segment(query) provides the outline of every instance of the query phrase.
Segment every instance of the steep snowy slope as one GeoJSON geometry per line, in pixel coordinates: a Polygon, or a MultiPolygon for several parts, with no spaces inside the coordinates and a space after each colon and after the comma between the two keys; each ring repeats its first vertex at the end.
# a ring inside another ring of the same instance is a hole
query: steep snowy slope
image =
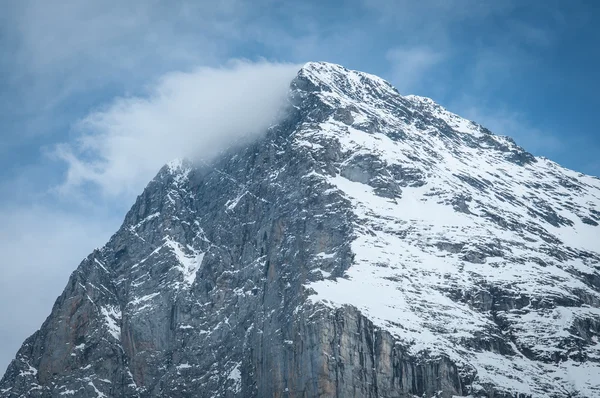
{"type": "Polygon", "coordinates": [[[232,149],[210,164],[177,161],[165,166],[139,197],[120,229],[103,248],[92,253],[73,274],[45,323],[24,344],[0,382],[0,396],[255,397],[354,397],[444,397],[461,396],[510,397],[600,397],[600,180],[568,170],[548,160],[533,157],[508,138],[491,134],[487,129],[451,113],[427,98],[399,95],[391,85],[377,77],[326,63],[307,63],[290,84],[288,117],[268,130],[262,140],[244,148],[232,149]]]}
{"type": "Polygon", "coordinates": [[[413,354],[446,355],[477,374],[477,384],[495,384],[516,392],[543,396],[543,392],[558,386],[590,396],[600,396],[600,347],[597,340],[600,319],[599,272],[600,231],[598,225],[600,198],[600,180],[573,172],[545,159],[535,158],[515,145],[511,138],[492,135],[484,128],[447,111],[429,99],[415,96],[399,97],[385,82],[361,73],[343,71],[332,65],[316,65],[306,73],[315,86],[324,82],[334,89],[321,93],[322,101],[346,114],[346,118],[330,118],[302,134],[305,141],[336,140],[347,155],[340,163],[340,173],[318,176],[350,199],[357,219],[352,249],[356,256],[344,279],[319,281],[310,285],[318,294],[312,300],[324,300],[334,306],[349,304],[356,306],[372,320],[399,338],[413,354]],[[371,89],[364,89],[367,78],[371,89]]]}

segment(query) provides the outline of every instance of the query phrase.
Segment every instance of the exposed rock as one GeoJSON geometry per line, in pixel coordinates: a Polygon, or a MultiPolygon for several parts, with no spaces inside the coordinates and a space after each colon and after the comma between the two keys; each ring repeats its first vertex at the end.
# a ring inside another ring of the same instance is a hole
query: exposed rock
{"type": "Polygon", "coordinates": [[[288,115],[256,142],[228,153],[208,164],[176,161],[164,166],[135,202],[118,231],[103,248],[93,252],[76,268],[41,329],[26,340],[0,382],[1,397],[424,397],[600,397],[600,256],[595,225],[600,219],[600,181],[532,156],[506,137],[495,136],[485,128],[451,113],[427,98],[400,95],[388,83],[376,77],[325,63],[308,63],[290,84],[288,115]]]}

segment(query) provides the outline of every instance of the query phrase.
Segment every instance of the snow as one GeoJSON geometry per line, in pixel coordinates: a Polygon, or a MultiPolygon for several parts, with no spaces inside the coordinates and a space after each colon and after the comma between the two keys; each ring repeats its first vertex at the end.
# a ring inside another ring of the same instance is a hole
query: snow
{"type": "Polygon", "coordinates": [[[335,258],[336,253],[329,253],[321,252],[317,254],[316,257],[320,259],[328,259],[335,258]]]}
{"type": "Polygon", "coordinates": [[[156,297],[160,295],[159,291],[140,297],[136,297],[131,300],[128,305],[134,313],[139,313],[147,309],[153,308],[152,304],[148,302],[150,302],[156,297]]]}
{"type": "Polygon", "coordinates": [[[106,394],[105,394],[98,390],[92,381],[89,381],[88,384],[90,386],[93,388],[96,394],[96,398],[105,398],[107,397],[106,394]]]}
{"type": "Polygon", "coordinates": [[[177,365],[176,368],[178,371],[186,369],[189,369],[193,367],[188,363],[182,363],[184,364],[177,365]]]}
{"type": "Polygon", "coordinates": [[[233,389],[234,393],[238,393],[241,392],[241,385],[242,377],[240,369],[241,365],[241,362],[237,363],[236,363],[232,370],[229,373],[227,378],[233,381],[233,389]]]}
{"type": "Polygon", "coordinates": [[[102,269],[107,273],[109,273],[109,271],[108,271],[103,263],[97,259],[94,259],[95,263],[99,265],[101,269],[102,269]]]}
{"type": "Polygon", "coordinates": [[[104,318],[105,325],[108,331],[115,339],[120,341],[121,333],[120,323],[122,314],[120,309],[118,307],[114,306],[107,305],[100,308],[100,311],[104,318]]]}
{"type": "MultiPolygon", "coordinates": [[[[411,354],[446,355],[462,366],[475,367],[479,384],[490,383],[509,391],[544,396],[541,388],[561,382],[590,396],[600,396],[600,383],[593,374],[600,374],[600,363],[588,362],[580,366],[532,361],[519,354],[505,357],[491,352],[475,352],[461,347],[461,341],[488,334],[497,327],[489,314],[451,297],[449,292],[476,294],[485,286],[495,286],[517,297],[524,296],[540,301],[559,297],[577,301],[581,293],[600,301],[599,294],[572,272],[598,275],[599,265],[597,260],[576,255],[558,261],[548,253],[559,247],[571,254],[581,249],[599,255],[600,228],[582,223],[581,217],[600,207],[600,180],[563,168],[547,159],[537,158],[535,163],[522,166],[508,161],[507,155],[521,151],[509,138],[484,133],[480,126],[448,111],[428,98],[413,96],[400,97],[389,85],[360,72],[348,71],[337,65],[312,63],[305,66],[305,74],[317,85],[327,84],[330,89],[318,93],[322,101],[336,108],[352,107],[354,123],[350,126],[331,118],[317,125],[305,125],[293,136],[295,149],[314,151],[312,144],[332,139],[340,143],[347,164],[355,157],[365,155],[376,157],[385,166],[398,166],[418,172],[426,183],[422,186],[403,186],[401,196],[392,200],[378,195],[368,183],[352,181],[339,175],[329,176],[312,171],[303,178],[317,178],[332,186],[328,192],[336,192],[350,200],[356,218],[355,237],[351,245],[356,258],[342,278],[321,280],[308,284],[316,293],[310,300],[332,307],[354,305],[377,325],[387,330],[408,346],[411,354]],[[408,107],[423,118],[434,118],[451,127],[458,139],[440,134],[433,124],[424,130],[392,112],[397,103],[408,107]],[[463,255],[487,245],[502,247],[502,255],[488,255],[481,263],[465,261],[463,255]],[[554,225],[531,211],[545,212],[547,207],[571,224],[554,225]],[[361,131],[358,124],[375,119],[386,121],[379,131],[361,131]],[[459,196],[468,197],[468,213],[456,211],[451,203],[459,196]],[[491,220],[488,214],[494,214],[516,229],[505,227],[491,220]],[[457,253],[441,250],[445,243],[455,244],[459,249],[457,253]],[[557,238],[563,244],[546,243],[540,233],[557,238]],[[406,136],[402,139],[393,139],[387,134],[400,131],[406,136]],[[576,189],[563,185],[563,180],[577,185],[576,189]],[[380,99],[380,92],[388,94],[390,99],[380,99]],[[369,88],[361,87],[365,82],[373,83],[369,88]]],[[[545,310],[529,307],[503,313],[517,344],[544,356],[567,352],[560,344],[566,338],[574,338],[571,329],[576,319],[592,319],[600,322],[600,309],[559,305],[545,310]]],[[[316,254],[317,259],[335,258],[335,253],[316,254]]],[[[597,346],[585,348],[590,355],[600,355],[597,346]]]]}
{"type": "Polygon", "coordinates": [[[178,263],[176,267],[182,273],[184,287],[189,288],[194,283],[198,269],[199,269],[202,263],[205,253],[194,250],[188,247],[187,248],[171,238],[167,237],[165,239],[165,244],[174,254],[178,263]]]}
{"type": "Polygon", "coordinates": [[[135,298],[136,299],[131,300],[129,304],[133,306],[136,306],[147,301],[151,300],[155,297],[160,295],[160,293],[156,292],[149,294],[144,296],[135,298]]]}
{"type": "MultiPolygon", "coordinates": [[[[588,321],[600,322],[599,296],[586,279],[598,275],[600,267],[598,260],[600,228],[584,223],[582,219],[600,210],[600,180],[564,168],[548,159],[537,158],[533,164],[519,165],[508,160],[520,150],[510,138],[488,134],[481,126],[446,110],[427,97],[400,96],[392,86],[378,77],[326,63],[307,63],[301,73],[316,85],[330,88],[315,95],[334,108],[346,108],[353,116],[344,122],[331,118],[320,123],[303,124],[290,138],[292,151],[307,151],[316,164],[326,155],[329,140],[339,144],[343,157],[337,173],[316,166],[301,177],[301,184],[324,183],[326,195],[338,195],[349,201],[355,220],[351,246],[355,259],[343,277],[331,279],[331,273],[318,267],[335,263],[338,253],[333,249],[315,254],[313,271],[324,278],[307,284],[316,293],[308,299],[332,308],[354,305],[378,327],[389,331],[412,356],[434,358],[446,355],[462,369],[475,369],[474,396],[482,385],[492,384],[511,393],[523,393],[542,398],[549,398],[543,388],[559,385],[567,392],[579,391],[582,396],[600,396],[600,343],[595,335],[585,348],[586,363],[571,359],[567,340],[578,338],[573,329],[588,327],[588,321]],[[489,307],[483,308],[491,287],[524,303],[499,311],[510,339],[501,334],[489,307]],[[379,175],[348,179],[340,170],[363,156],[377,159],[383,171],[379,175]],[[465,346],[464,342],[475,341],[482,336],[503,340],[515,353],[506,355],[465,346]],[[403,183],[397,198],[380,196],[372,181],[403,183]],[[404,169],[422,179],[423,185],[398,180],[391,174],[392,166],[404,169]],[[477,261],[468,260],[468,254],[481,252],[487,247],[500,248],[477,261]],[[456,210],[456,198],[465,198],[466,210],[456,210]],[[529,360],[523,348],[547,361],[529,360]],[[564,250],[565,256],[561,260],[551,254],[553,250],[564,250]],[[509,228],[492,219],[490,214],[502,219],[509,228]],[[586,297],[587,304],[581,305],[581,296],[586,297]]],[[[176,278],[165,278],[165,286],[196,300],[192,288],[206,253],[187,243],[154,220],[169,220],[170,208],[186,191],[191,167],[179,158],[165,167],[174,187],[167,191],[166,207],[143,218],[126,229],[151,247],[141,236],[146,228],[164,228],[168,236],[130,265],[131,279],[121,278],[116,283],[131,281],[127,314],[144,316],[161,304],[161,292],[145,289],[157,273],[147,267],[147,260],[156,256],[176,278]]],[[[119,306],[99,305],[102,324],[114,339],[120,342],[122,315],[119,306]]],[[[247,195],[257,197],[231,176],[216,170],[239,187],[222,209],[227,212],[240,211],[247,195]]],[[[225,366],[226,371],[210,377],[227,378],[226,388],[241,393],[241,362],[229,362],[225,366]]],[[[210,336],[216,329],[233,326],[225,316],[214,329],[206,330],[187,324],[177,325],[180,334],[210,336]]],[[[35,377],[39,371],[23,360],[19,376],[35,377]]],[[[247,286],[232,289],[237,301],[253,294],[247,286]]],[[[179,374],[196,366],[186,362],[174,367],[179,374]]],[[[269,183],[278,184],[279,170],[266,175],[269,183]]],[[[99,397],[106,397],[88,377],[84,379],[99,397]]],[[[93,263],[110,275],[109,267],[97,257],[93,263]]],[[[86,286],[114,294],[103,285],[95,286],[90,283],[86,286]]],[[[75,390],[64,390],[59,395],[75,395],[75,390]]],[[[73,350],[85,350],[86,344],[79,344],[73,350]]],[[[130,386],[137,387],[129,371],[130,386]]],[[[293,345],[293,340],[283,340],[285,345],[293,345]]],[[[255,261],[264,265],[264,257],[255,261]]],[[[89,363],[81,371],[92,369],[89,363]]]]}
{"type": "Polygon", "coordinates": [[[131,226],[130,229],[132,232],[136,230],[149,221],[154,219],[160,216],[160,212],[156,212],[152,214],[151,214],[143,219],[134,226],[131,226]]]}
{"type": "Polygon", "coordinates": [[[477,124],[471,121],[465,119],[445,109],[429,98],[413,95],[408,95],[403,97],[423,107],[434,114],[437,117],[443,120],[456,131],[460,133],[474,135],[472,136],[481,137],[484,133],[481,132],[477,124]]]}
{"type": "Polygon", "coordinates": [[[24,376],[37,376],[38,370],[32,366],[27,362],[26,361],[27,369],[25,370],[21,370],[19,374],[19,376],[23,377],[24,376]]]}
{"type": "MultiPolygon", "coordinates": [[[[155,249],[147,256],[129,268],[133,270],[141,266],[150,258],[159,254],[165,249],[169,250],[173,254],[175,262],[174,268],[180,272],[182,279],[182,283],[176,283],[175,287],[189,288],[194,283],[197,272],[202,263],[205,253],[194,249],[192,247],[183,245],[170,236],[165,236],[164,243],[155,249]]],[[[133,283],[134,287],[144,284],[149,276],[146,272],[137,277],[133,283]]],[[[135,302],[130,304],[136,305],[144,301],[149,300],[154,297],[149,297],[134,299],[135,302]]]]}
{"type": "Polygon", "coordinates": [[[249,194],[249,191],[246,190],[235,198],[235,199],[228,201],[225,205],[227,210],[230,211],[234,210],[235,208],[238,204],[241,199],[247,194],[249,194]]]}
{"type": "Polygon", "coordinates": [[[187,161],[180,159],[175,159],[167,163],[167,169],[170,174],[174,176],[175,182],[178,186],[188,179],[190,173],[192,169],[191,165],[187,161]]]}
{"type": "Polygon", "coordinates": [[[165,243],[154,250],[146,257],[139,262],[131,266],[131,270],[132,270],[140,266],[141,265],[150,258],[159,252],[165,245],[165,243]]]}

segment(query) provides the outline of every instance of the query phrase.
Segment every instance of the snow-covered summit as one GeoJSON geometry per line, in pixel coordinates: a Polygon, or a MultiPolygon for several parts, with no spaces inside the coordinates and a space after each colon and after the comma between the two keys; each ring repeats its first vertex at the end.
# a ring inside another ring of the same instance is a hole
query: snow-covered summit
{"type": "Polygon", "coordinates": [[[318,281],[309,285],[317,294],[311,298],[337,308],[348,304],[357,307],[383,328],[392,332],[415,355],[448,356],[477,374],[478,386],[495,385],[511,392],[546,398],[557,381],[587,396],[600,395],[600,384],[590,375],[600,372],[600,348],[597,336],[600,319],[600,226],[600,184],[597,179],[568,170],[546,159],[532,156],[508,137],[494,135],[488,130],[445,109],[429,98],[400,95],[387,84],[337,66],[317,64],[316,95],[334,110],[317,124],[308,125],[293,137],[301,145],[312,148],[316,159],[321,150],[325,160],[330,147],[340,146],[341,159],[335,172],[323,165],[314,178],[338,190],[350,201],[357,220],[352,249],[356,259],[342,279],[318,281]],[[595,325],[588,331],[586,324],[595,325]]]}
{"type": "Polygon", "coordinates": [[[308,62],[299,70],[299,75],[303,75],[307,76],[314,82],[321,82],[332,88],[337,88],[341,91],[347,94],[348,90],[357,92],[362,90],[369,85],[381,88],[382,90],[397,93],[397,90],[389,83],[380,77],[367,73],[359,71],[347,69],[341,65],[325,62],[308,62]]]}
{"type": "Polygon", "coordinates": [[[290,84],[289,114],[256,142],[233,150],[205,165],[176,161],[164,166],[133,205],[120,229],[102,249],[93,252],[77,268],[42,328],[25,342],[0,383],[0,396],[229,397],[295,396],[418,397],[559,398],[600,396],[600,246],[600,180],[564,168],[546,159],[535,157],[506,137],[498,136],[422,97],[401,95],[383,79],[328,63],[307,63],[290,84]]]}
{"type": "MultiPolygon", "coordinates": [[[[489,130],[472,121],[463,118],[449,111],[430,98],[414,95],[401,95],[390,83],[379,77],[364,72],[349,70],[340,65],[323,62],[308,62],[299,72],[298,76],[307,80],[320,90],[323,102],[332,106],[345,108],[349,107],[362,109],[363,113],[371,114],[378,118],[385,118],[391,114],[393,117],[401,116],[405,121],[416,116],[417,122],[424,126],[423,122],[430,122],[434,120],[436,124],[444,123],[451,127],[455,133],[472,135],[476,138],[480,138],[485,135],[492,135],[489,130]]],[[[508,140],[504,137],[498,137],[497,141],[510,144],[516,146],[512,140],[508,140]]]]}

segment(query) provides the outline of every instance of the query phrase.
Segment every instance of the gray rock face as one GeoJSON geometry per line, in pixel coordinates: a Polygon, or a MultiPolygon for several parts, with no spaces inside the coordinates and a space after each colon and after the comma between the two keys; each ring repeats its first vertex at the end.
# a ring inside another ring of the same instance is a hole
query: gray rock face
{"type": "Polygon", "coordinates": [[[400,96],[389,84],[373,76],[325,63],[308,63],[291,83],[287,116],[254,144],[232,149],[210,164],[175,161],[165,166],[137,199],[119,230],[103,248],[90,254],[77,268],[40,330],[26,340],[0,382],[1,397],[452,397],[600,397],[600,345],[600,285],[599,262],[600,180],[564,169],[548,160],[534,157],[508,139],[452,114],[425,97],[400,96]]]}

